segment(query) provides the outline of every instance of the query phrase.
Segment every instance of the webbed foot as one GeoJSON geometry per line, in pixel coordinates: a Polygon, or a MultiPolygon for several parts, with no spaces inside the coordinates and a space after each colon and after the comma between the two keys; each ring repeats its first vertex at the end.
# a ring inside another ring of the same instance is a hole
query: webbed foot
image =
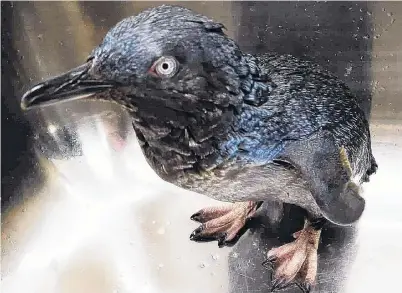
{"type": "Polygon", "coordinates": [[[297,239],[292,242],[276,248],[272,248],[268,253],[268,259],[262,264],[265,266],[270,266],[273,270],[273,279],[271,292],[283,289],[290,285],[295,284],[305,293],[309,293],[315,283],[317,272],[317,252],[320,236],[320,231],[308,224],[307,224],[304,229],[293,234],[293,236],[297,239]]]}
{"type": "Polygon", "coordinates": [[[263,202],[257,202],[249,201],[247,202],[238,202],[230,205],[219,207],[209,207],[201,210],[191,216],[191,220],[201,223],[202,225],[195,229],[190,236],[190,240],[201,242],[218,240],[218,246],[221,247],[228,245],[233,245],[246,230],[245,224],[255,213],[262,203],[263,202]]]}

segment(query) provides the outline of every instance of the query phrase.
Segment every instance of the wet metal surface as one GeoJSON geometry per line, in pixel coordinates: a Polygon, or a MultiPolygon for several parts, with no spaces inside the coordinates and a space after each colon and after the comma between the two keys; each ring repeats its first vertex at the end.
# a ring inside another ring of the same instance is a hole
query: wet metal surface
{"type": "MultiPolygon", "coordinates": [[[[30,170],[12,194],[2,194],[3,198],[13,198],[6,203],[2,216],[2,293],[89,292],[170,292],[253,293],[270,291],[270,272],[260,266],[269,248],[290,240],[291,235],[302,223],[299,211],[295,209],[283,211],[285,220],[280,222],[282,212],[273,203],[265,202],[252,229],[232,248],[219,249],[216,243],[197,244],[189,241],[189,234],[198,225],[189,220],[190,215],[201,208],[216,203],[208,198],[179,189],[160,180],[145,162],[134,135],[129,117],[114,104],[80,101],[36,111],[25,117],[34,127],[33,148],[27,150],[24,160],[36,162],[39,173],[28,167],[22,169],[30,170]]],[[[386,2],[325,4],[265,3],[258,4],[221,2],[210,3],[181,2],[185,5],[224,23],[230,35],[238,40],[243,49],[252,52],[270,50],[310,57],[330,69],[361,95],[362,107],[371,112],[371,126],[373,137],[373,152],[379,164],[379,171],[365,187],[366,211],[356,227],[344,228],[330,227],[323,231],[320,247],[318,285],[315,292],[396,292],[400,290],[398,280],[402,267],[402,216],[400,212],[402,205],[400,171],[402,155],[402,43],[398,37],[402,28],[402,3],[386,2]]],[[[124,17],[135,14],[144,8],[161,4],[154,2],[60,2],[54,3],[36,2],[16,3],[8,7],[11,63],[17,74],[12,79],[13,92],[6,99],[17,99],[29,85],[77,65],[82,62],[111,26],[124,17]]],[[[284,292],[298,292],[296,288],[289,288],[284,292]]]]}

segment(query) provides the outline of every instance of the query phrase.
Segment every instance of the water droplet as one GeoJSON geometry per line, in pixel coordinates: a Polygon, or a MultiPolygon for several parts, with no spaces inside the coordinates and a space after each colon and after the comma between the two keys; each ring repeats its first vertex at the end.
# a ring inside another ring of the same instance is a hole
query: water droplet
{"type": "Polygon", "coordinates": [[[346,68],[345,67],[345,72],[344,76],[349,76],[352,71],[352,68],[353,70],[352,64],[348,64],[346,68]]]}
{"type": "Polygon", "coordinates": [[[215,254],[211,255],[211,256],[213,260],[218,260],[219,259],[219,255],[218,254],[215,254]]]}
{"type": "Polygon", "coordinates": [[[201,262],[199,266],[201,268],[206,268],[207,267],[207,263],[203,262],[201,262]]]}
{"type": "Polygon", "coordinates": [[[163,268],[164,266],[163,262],[162,264],[161,262],[158,266],[159,269],[163,268]]]}
{"type": "Polygon", "coordinates": [[[393,15],[393,13],[392,12],[389,12],[388,11],[387,16],[392,17],[393,15]]]}
{"type": "Polygon", "coordinates": [[[238,258],[238,253],[235,252],[231,255],[235,258],[238,258]]]}

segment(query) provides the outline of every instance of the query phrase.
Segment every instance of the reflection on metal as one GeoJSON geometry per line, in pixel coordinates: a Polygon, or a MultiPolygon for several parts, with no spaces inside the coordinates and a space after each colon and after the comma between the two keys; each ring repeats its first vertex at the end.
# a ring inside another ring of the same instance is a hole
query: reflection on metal
{"type": "MultiPolygon", "coordinates": [[[[84,101],[78,101],[38,110],[26,116],[35,128],[34,140],[37,160],[46,172],[46,181],[43,186],[29,185],[24,189],[24,197],[20,204],[10,207],[2,219],[2,288],[4,293],[35,292],[186,292],[269,292],[271,274],[260,266],[268,249],[286,239],[300,220],[297,211],[291,212],[288,222],[278,224],[280,210],[272,203],[266,203],[262,211],[269,215],[259,218],[263,223],[243,236],[234,248],[218,249],[216,243],[199,244],[188,241],[189,233],[197,226],[188,219],[193,212],[211,203],[210,199],[178,189],[160,180],[146,163],[137,144],[128,116],[114,104],[84,101]]],[[[317,292],[398,292],[397,282],[402,266],[401,244],[393,237],[402,233],[401,198],[397,193],[402,187],[398,176],[401,163],[402,102],[398,99],[402,93],[402,48],[398,38],[402,25],[402,4],[375,2],[362,9],[355,3],[332,4],[330,11],[342,18],[343,10],[356,9],[370,22],[369,36],[372,44],[366,53],[372,57],[365,73],[371,79],[367,84],[363,76],[363,86],[372,82],[372,109],[373,148],[380,167],[379,172],[365,188],[367,210],[356,228],[331,228],[323,231],[317,292]]],[[[14,62],[22,85],[26,86],[80,64],[97,44],[109,28],[122,18],[137,13],[144,8],[161,4],[149,2],[26,2],[13,4],[13,46],[19,58],[14,62]]],[[[243,28],[249,23],[261,28],[281,20],[250,16],[255,9],[276,11],[278,4],[265,3],[261,6],[226,2],[218,3],[183,2],[182,4],[221,21],[228,28],[228,34],[238,39],[242,46],[254,50],[259,36],[269,43],[270,32],[277,33],[279,28],[257,29],[258,36],[243,28]]],[[[337,74],[347,81],[354,73],[354,62],[343,59],[337,74]]],[[[312,2],[298,11],[298,19],[307,22],[312,2]]],[[[302,35],[312,33],[307,25],[297,33],[302,35]]],[[[326,52],[312,54],[307,48],[306,56],[324,56],[326,52]]],[[[284,4],[281,9],[291,15],[292,9],[284,4]]],[[[289,288],[285,292],[297,292],[296,288],[289,288]]],[[[332,56],[332,62],[336,62],[338,56],[332,56]]],[[[17,88],[20,94],[27,88],[17,88]]]]}

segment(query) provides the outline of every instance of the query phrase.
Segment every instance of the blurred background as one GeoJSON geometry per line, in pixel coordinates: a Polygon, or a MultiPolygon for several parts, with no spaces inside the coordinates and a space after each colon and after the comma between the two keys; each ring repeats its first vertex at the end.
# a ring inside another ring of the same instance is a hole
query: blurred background
{"type": "MultiPolygon", "coordinates": [[[[184,191],[162,181],[154,174],[141,155],[128,115],[113,104],[85,101],[79,101],[24,113],[19,108],[19,98],[31,85],[81,64],[111,27],[123,18],[136,14],[146,8],[169,2],[1,2],[2,71],[1,82],[2,189],[1,288],[3,293],[92,292],[176,292],[237,292],[270,292],[271,275],[261,265],[269,248],[289,240],[290,234],[298,229],[303,220],[296,209],[278,209],[275,204],[265,203],[252,229],[232,248],[218,249],[216,243],[197,244],[189,241],[190,232],[198,226],[189,219],[192,213],[215,202],[203,196],[184,191]]],[[[402,2],[176,2],[225,24],[228,35],[235,39],[245,52],[259,53],[271,50],[313,60],[336,74],[354,91],[371,122],[374,154],[379,164],[379,171],[364,188],[367,207],[363,217],[357,226],[352,228],[329,228],[324,231],[320,248],[319,271],[317,292],[397,292],[400,286],[397,282],[402,268],[402,205],[400,173],[402,144],[402,2]]],[[[298,292],[296,288],[289,288],[284,292],[298,292]]]]}

